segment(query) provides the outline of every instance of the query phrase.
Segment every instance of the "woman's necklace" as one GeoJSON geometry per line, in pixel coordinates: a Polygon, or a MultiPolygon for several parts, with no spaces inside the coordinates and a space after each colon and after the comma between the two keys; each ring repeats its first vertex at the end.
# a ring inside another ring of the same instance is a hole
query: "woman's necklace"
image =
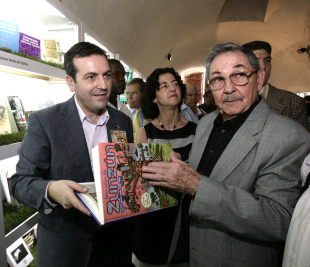
{"type": "MultiPolygon", "coordinates": [[[[165,127],[160,121],[158,117],[157,118],[157,119],[162,129],[167,131],[165,128],[165,127]]],[[[180,120],[180,115],[179,118],[177,122],[174,126],[174,127],[169,130],[173,131],[175,129],[180,120]]]]}

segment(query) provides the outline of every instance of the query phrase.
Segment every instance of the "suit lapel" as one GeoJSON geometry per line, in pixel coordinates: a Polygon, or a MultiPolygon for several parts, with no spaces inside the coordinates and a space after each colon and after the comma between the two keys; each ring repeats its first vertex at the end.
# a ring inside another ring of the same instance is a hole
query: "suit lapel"
{"type": "Polygon", "coordinates": [[[219,112],[217,111],[216,111],[207,116],[200,120],[200,122],[196,130],[195,139],[192,146],[191,151],[189,162],[191,167],[195,169],[197,169],[205,149],[208,140],[211,132],[213,128],[213,123],[219,112]]]}
{"type": "MultiPolygon", "coordinates": [[[[266,118],[270,110],[265,100],[261,99],[260,103],[255,108],[234,136],[226,148],[217,162],[209,178],[222,182],[236,169],[236,168],[245,158],[248,154],[257,144],[255,136],[263,130],[266,118]]],[[[213,122],[219,112],[215,112],[208,115],[210,119],[205,121],[204,126],[205,132],[200,129],[196,132],[195,141],[191,153],[190,165],[195,169],[197,168],[206,146],[206,144],[213,127],[213,122]]]]}
{"type": "Polygon", "coordinates": [[[70,152],[70,154],[76,164],[80,174],[80,178],[77,182],[84,181],[84,177],[92,177],[92,172],[89,154],[87,145],[84,133],[78,112],[75,104],[74,97],[69,99],[61,112],[60,121],[60,125],[62,129],[63,134],[66,140],[67,146],[70,152]]]}

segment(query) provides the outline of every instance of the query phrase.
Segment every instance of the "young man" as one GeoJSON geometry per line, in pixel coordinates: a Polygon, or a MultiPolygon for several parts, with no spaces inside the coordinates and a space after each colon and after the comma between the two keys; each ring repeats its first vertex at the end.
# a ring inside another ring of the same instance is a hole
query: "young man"
{"type": "Polygon", "coordinates": [[[111,73],[107,58],[104,51],[95,45],[85,42],[76,44],[68,50],[65,56],[66,81],[70,89],[75,95],[66,102],[32,113],[29,118],[28,131],[18,151],[19,161],[16,167],[17,172],[11,178],[12,195],[20,202],[39,212],[37,248],[37,266],[111,266],[115,264],[121,266],[126,259],[130,263],[131,250],[129,245],[127,249],[122,246],[127,246],[127,232],[130,232],[129,221],[116,223],[99,228],[95,220],[75,195],[74,191],[87,192],[87,188],[78,183],[87,182],[93,182],[91,149],[96,146],[98,142],[111,142],[110,130],[118,126],[120,130],[126,131],[129,142],[133,141],[131,120],[125,114],[106,106],[111,92],[111,73]],[[120,251],[115,250],[115,246],[119,246],[120,251]],[[124,254],[123,258],[119,257],[119,253],[124,254]]]}
{"type": "Polygon", "coordinates": [[[111,79],[112,83],[111,94],[109,100],[108,105],[122,112],[131,118],[131,114],[129,110],[125,104],[120,101],[119,96],[120,95],[124,93],[125,88],[126,84],[125,75],[125,70],[121,62],[115,59],[109,59],[109,61],[111,72],[111,79]]]}
{"type": "Polygon", "coordinates": [[[307,115],[307,110],[306,105],[304,99],[295,94],[291,92],[280,89],[277,88],[268,83],[269,78],[271,73],[271,51],[272,49],[270,44],[266,42],[262,41],[254,41],[245,44],[242,46],[252,51],[256,56],[259,62],[260,66],[265,72],[265,76],[263,86],[259,94],[263,96],[270,107],[275,110],[281,114],[289,117],[300,123],[302,125],[308,130],[309,129],[307,115]]]}

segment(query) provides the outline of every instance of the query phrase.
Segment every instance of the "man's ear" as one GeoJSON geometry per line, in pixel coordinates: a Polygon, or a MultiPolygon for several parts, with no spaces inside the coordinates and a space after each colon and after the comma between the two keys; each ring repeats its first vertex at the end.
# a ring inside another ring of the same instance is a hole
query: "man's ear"
{"type": "Polygon", "coordinates": [[[258,92],[262,89],[264,81],[265,74],[265,70],[261,69],[257,72],[257,80],[258,88],[258,92]]]}
{"type": "Polygon", "coordinates": [[[153,98],[153,103],[157,103],[157,98],[155,98],[154,100],[153,98]]]}
{"type": "Polygon", "coordinates": [[[72,77],[68,75],[66,75],[66,81],[69,87],[71,92],[74,92],[75,90],[74,83],[75,85],[75,83],[72,77]]]}

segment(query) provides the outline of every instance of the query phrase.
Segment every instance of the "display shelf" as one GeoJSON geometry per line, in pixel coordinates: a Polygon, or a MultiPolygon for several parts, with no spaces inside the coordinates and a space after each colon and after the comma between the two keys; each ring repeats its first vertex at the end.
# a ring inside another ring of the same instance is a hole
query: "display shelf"
{"type": "Polygon", "coordinates": [[[6,52],[0,50],[0,68],[3,68],[2,71],[10,72],[15,74],[29,76],[35,78],[45,79],[46,80],[53,81],[57,79],[65,80],[65,71],[49,65],[26,58],[13,54],[6,52]]]}
{"type": "MultiPolygon", "coordinates": [[[[38,213],[36,213],[29,218],[21,224],[16,228],[6,235],[5,236],[4,227],[3,210],[2,203],[1,201],[0,208],[0,266],[7,266],[6,249],[12,244],[20,237],[24,234],[36,224],[37,224],[38,218],[38,213]]],[[[17,155],[17,149],[20,147],[21,143],[14,143],[14,144],[3,146],[0,147],[0,160],[6,159],[17,155]]],[[[2,201],[1,191],[0,189],[0,198],[2,201]]]]}

